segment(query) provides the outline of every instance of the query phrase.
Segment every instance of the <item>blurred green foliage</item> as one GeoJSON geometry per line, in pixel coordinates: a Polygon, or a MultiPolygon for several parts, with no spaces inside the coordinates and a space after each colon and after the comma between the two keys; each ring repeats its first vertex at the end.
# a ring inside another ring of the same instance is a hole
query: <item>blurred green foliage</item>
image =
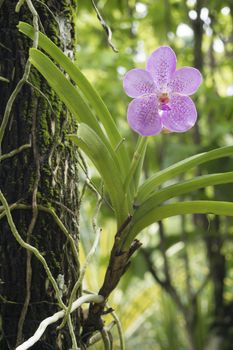
{"type": "MultiPolygon", "coordinates": [[[[159,45],[171,45],[175,51],[178,59],[178,66],[195,66],[203,72],[204,82],[194,97],[199,117],[197,127],[184,134],[163,134],[150,138],[144,169],[144,178],[158,170],[196,153],[233,143],[233,25],[233,4],[231,0],[166,0],[162,1],[150,0],[143,1],[127,0],[101,0],[96,3],[100,11],[113,33],[113,41],[120,53],[114,53],[108,45],[106,35],[89,0],[79,0],[76,24],[76,40],[77,44],[76,63],[93,84],[107,105],[125,139],[126,144],[132,154],[138,137],[129,128],[126,118],[127,105],[130,99],[125,95],[122,86],[122,80],[126,71],[135,67],[145,68],[146,59],[159,45]]],[[[187,283],[188,278],[191,282],[191,294],[199,291],[197,298],[195,326],[192,331],[195,344],[193,348],[189,338],[184,317],[169,293],[155,282],[148,269],[142,254],[138,254],[119,287],[113,294],[110,304],[114,306],[122,321],[127,343],[126,349],[164,350],[207,349],[218,337],[225,338],[216,349],[228,350],[232,349],[233,337],[233,321],[232,317],[233,303],[233,264],[232,249],[233,227],[231,218],[218,218],[211,216],[207,217],[208,224],[203,227],[198,217],[175,218],[164,220],[165,248],[172,284],[186,308],[188,313],[192,311],[187,283]],[[217,287],[222,288],[219,294],[222,298],[217,306],[217,287]],[[207,283],[203,283],[208,275],[207,283]]],[[[115,230],[114,224],[107,209],[104,209],[99,223],[104,228],[98,253],[90,268],[86,280],[86,288],[96,291],[101,285],[115,230]]],[[[164,277],[164,258],[161,252],[161,242],[158,225],[154,224],[139,236],[160,278],[164,277]]],[[[232,184],[213,187],[187,195],[184,199],[202,199],[233,200],[233,191],[232,184]]],[[[223,172],[232,170],[232,159],[221,159],[206,164],[199,169],[199,173],[223,172]]],[[[91,233],[90,224],[83,219],[81,225],[83,252],[87,252],[93,238],[91,233]]],[[[85,198],[82,218],[93,216],[95,199],[89,191],[85,198]]],[[[92,179],[97,185],[101,185],[95,173],[91,170],[92,179]]],[[[197,174],[196,170],[187,174],[187,178],[191,178],[197,174]]],[[[116,335],[113,349],[118,349],[116,335]]]]}

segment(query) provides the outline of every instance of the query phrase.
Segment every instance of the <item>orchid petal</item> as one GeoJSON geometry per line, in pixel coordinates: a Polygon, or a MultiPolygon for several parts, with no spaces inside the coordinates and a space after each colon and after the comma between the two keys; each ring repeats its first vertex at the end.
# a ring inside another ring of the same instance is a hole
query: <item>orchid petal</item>
{"type": "Polygon", "coordinates": [[[128,120],[129,124],[133,130],[140,134],[144,136],[149,136],[154,135],[160,132],[162,128],[161,119],[159,115],[158,107],[158,103],[156,95],[147,95],[145,96],[139,97],[135,99],[129,104],[128,109],[128,120]]]}
{"type": "Polygon", "coordinates": [[[191,99],[187,96],[173,95],[170,101],[170,111],[164,111],[162,115],[162,121],[163,127],[173,132],[184,132],[188,130],[193,127],[196,121],[197,117],[197,113],[195,105],[191,99]]]}
{"type": "Polygon", "coordinates": [[[151,76],[150,73],[142,69],[133,69],[126,73],[123,83],[124,89],[128,96],[133,97],[133,98],[141,96],[145,94],[152,93],[155,91],[155,85],[151,76]]]}
{"type": "Polygon", "coordinates": [[[161,47],[154,51],[149,58],[147,64],[147,70],[151,75],[152,76],[157,87],[161,92],[166,91],[167,86],[171,80],[176,68],[176,56],[174,52],[170,47],[166,46],[161,46],[161,47]]]}
{"type": "Polygon", "coordinates": [[[201,73],[197,69],[190,67],[182,67],[181,69],[177,70],[174,74],[173,80],[171,81],[170,86],[171,90],[173,93],[177,93],[185,95],[190,95],[196,92],[202,81],[202,77],[201,73]]]}

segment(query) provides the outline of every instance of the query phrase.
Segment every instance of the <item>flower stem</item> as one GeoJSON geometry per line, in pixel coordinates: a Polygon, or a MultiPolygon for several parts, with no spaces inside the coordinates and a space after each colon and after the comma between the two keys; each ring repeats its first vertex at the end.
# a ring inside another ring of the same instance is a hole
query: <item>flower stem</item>
{"type": "MultiPolygon", "coordinates": [[[[130,167],[129,171],[126,177],[126,179],[124,185],[125,192],[130,198],[131,187],[132,189],[131,184],[136,174],[138,178],[141,171],[142,163],[144,159],[145,151],[147,146],[148,138],[146,137],[140,136],[137,143],[136,147],[130,167]]],[[[133,190],[134,194],[137,192],[138,182],[137,180],[134,184],[135,188],[133,190]]]]}

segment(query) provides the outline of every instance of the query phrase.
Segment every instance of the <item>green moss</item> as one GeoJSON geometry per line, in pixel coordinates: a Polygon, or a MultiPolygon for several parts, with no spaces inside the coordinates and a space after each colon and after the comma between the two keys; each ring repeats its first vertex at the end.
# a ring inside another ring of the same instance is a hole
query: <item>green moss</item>
{"type": "Polygon", "coordinates": [[[51,114],[50,114],[47,106],[47,102],[45,102],[41,104],[42,106],[41,110],[39,114],[40,115],[39,124],[39,130],[41,141],[41,145],[43,145],[43,148],[47,149],[47,145],[48,147],[51,143],[51,136],[49,131],[48,122],[49,121],[48,116],[49,118],[51,114]]]}
{"type": "Polygon", "coordinates": [[[58,272],[62,272],[63,270],[61,266],[61,264],[57,259],[57,258],[56,254],[52,251],[51,252],[51,259],[53,267],[53,268],[58,270],[58,272]]]}

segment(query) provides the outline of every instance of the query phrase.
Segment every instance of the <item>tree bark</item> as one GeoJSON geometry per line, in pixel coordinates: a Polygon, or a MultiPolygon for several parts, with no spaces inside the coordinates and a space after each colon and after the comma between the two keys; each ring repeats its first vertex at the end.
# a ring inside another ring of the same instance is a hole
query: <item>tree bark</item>
{"type": "MultiPolygon", "coordinates": [[[[36,194],[36,203],[54,209],[66,227],[76,240],[78,240],[78,190],[77,153],[73,146],[64,146],[66,133],[74,131],[75,127],[72,118],[42,77],[32,68],[29,80],[37,89],[28,84],[24,85],[15,101],[3,140],[2,153],[7,153],[24,144],[31,142],[31,148],[23,151],[11,158],[4,160],[0,165],[0,189],[4,194],[10,204],[17,202],[32,205],[32,197],[36,194]],[[41,94],[38,89],[44,92],[50,103],[41,94]]],[[[0,221],[0,292],[1,312],[0,349],[4,350],[13,349],[17,343],[21,343],[33,334],[42,320],[59,310],[54,291],[40,262],[18,245],[12,234],[5,218],[0,221]]],[[[61,291],[65,302],[72,286],[77,279],[79,272],[79,267],[73,256],[67,239],[50,214],[28,210],[13,210],[12,215],[17,228],[23,239],[38,248],[46,260],[55,278],[60,279],[61,291]]],[[[3,0],[0,6],[0,75],[8,79],[10,83],[0,82],[0,123],[2,118],[7,101],[17,83],[21,79],[28,56],[28,50],[32,43],[17,31],[16,25],[20,19],[32,24],[32,16],[25,2],[19,14],[15,13],[16,0],[3,0]]],[[[72,52],[74,36],[72,12],[70,8],[75,6],[72,0],[51,0],[33,3],[39,15],[42,30],[64,50],[72,52]]],[[[32,349],[68,349],[71,343],[67,327],[58,332],[55,325],[48,330],[43,337],[32,349]]],[[[73,323],[77,336],[79,331],[79,316],[76,312],[73,323]]]]}

